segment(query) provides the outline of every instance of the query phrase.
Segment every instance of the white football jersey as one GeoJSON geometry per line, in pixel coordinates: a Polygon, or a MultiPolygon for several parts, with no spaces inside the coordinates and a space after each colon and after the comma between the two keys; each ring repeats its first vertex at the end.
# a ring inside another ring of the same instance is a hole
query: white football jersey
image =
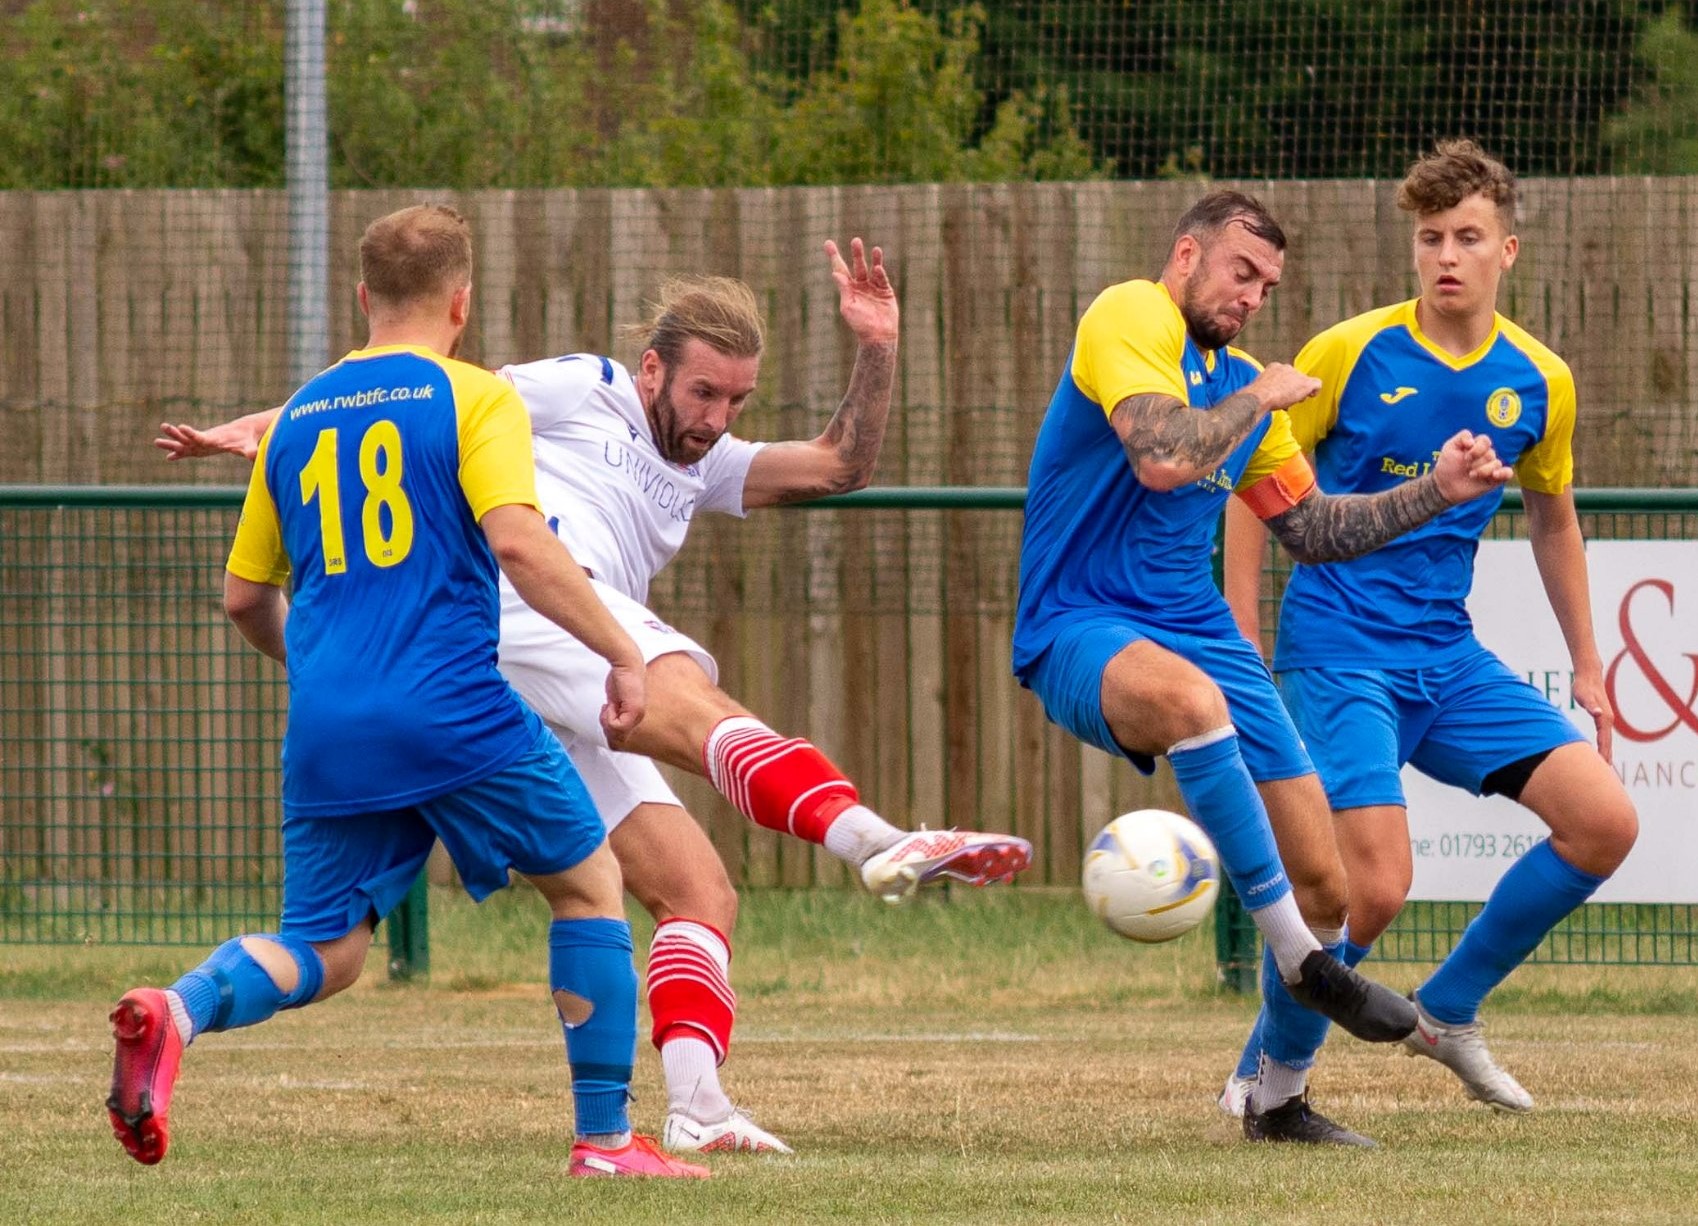
{"type": "Polygon", "coordinates": [[[531,417],[538,497],[549,524],[590,575],[645,605],[649,583],[681,548],[694,515],[708,511],[743,516],[743,491],[750,462],[762,445],[726,435],[698,463],[681,467],[665,461],[657,450],[632,376],[620,363],[594,354],[575,354],[502,368],[499,373],[516,387],[531,417]]]}

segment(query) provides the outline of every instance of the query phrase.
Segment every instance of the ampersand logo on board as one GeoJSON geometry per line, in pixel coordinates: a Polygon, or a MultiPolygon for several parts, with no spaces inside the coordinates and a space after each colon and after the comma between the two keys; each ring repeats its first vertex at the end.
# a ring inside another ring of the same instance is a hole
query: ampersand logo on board
{"type": "Polygon", "coordinates": [[[1688,665],[1690,681],[1671,680],[1645,648],[1633,622],[1635,616],[1655,616],[1659,603],[1653,596],[1635,602],[1637,597],[1646,590],[1661,595],[1671,619],[1675,612],[1675,585],[1664,579],[1645,579],[1633,585],[1622,598],[1617,617],[1624,647],[1610,663],[1605,676],[1606,692],[1616,715],[1615,732],[1626,740],[1642,743],[1660,741],[1684,726],[1698,734],[1698,652],[1681,652],[1688,665]],[[1618,688],[1624,665],[1631,665],[1663,708],[1652,717],[1641,701],[1632,714],[1625,710],[1618,688]]]}

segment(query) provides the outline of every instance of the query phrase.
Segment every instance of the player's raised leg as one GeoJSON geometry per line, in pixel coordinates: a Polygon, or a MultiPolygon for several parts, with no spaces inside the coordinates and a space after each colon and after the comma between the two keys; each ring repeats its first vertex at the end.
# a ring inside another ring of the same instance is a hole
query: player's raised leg
{"type": "Polygon", "coordinates": [[[1408,1050],[1439,1060],[1459,1075],[1471,1097],[1505,1110],[1528,1110],[1532,1098],[1492,1060],[1481,1037],[1478,1011],[1486,996],[1521,963],[1555,926],[1590,897],[1626,857],[1637,836],[1637,815],[1619,779],[1591,746],[1576,741],[1489,775],[1482,790],[1508,795],[1535,811],[1551,829],[1551,839],[1538,843],[1511,865],[1451,952],[1415,994],[1422,1016],[1418,1032],[1405,1041],[1408,1050]]]}
{"type": "MultiPolygon", "coordinates": [[[[625,886],[657,921],[648,959],[647,998],[653,1023],[652,1040],[661,1054],[669,1106],[661,1141],[670,1151],[792,1153],[791,1147],[758,1125],[726,1095],[717,1072],[729,1053],[738,1001],[730,983],[731,940],[737,916],[737,896],[718,856],[699,825],[677,804],[643,803],[631,810],[613,829],[609,840],[625,872],[625,886]]],[[[637,760],[653,772],[652,762],[637,760]]]]}
{"type": "Polygon", "coordinates": [[[355,819],[286,817],[283,828],[284,891],[281,933],[248,935],[228,940],[167,989],[135,988],[123,996],[110,1016],[116,1048],[108,1114],[116,1137],[136,1160],[151,1165],[163,1159],[170,1141],[169,1106],[184,1049],[203,1034],[254,1026],[279,1012],[327,998],[352,984],[360,974],[375,922],[374,905],[394,906],[424,863],[434,839],[429,828],[408,813],[355,819]]]}
{"type": "MultiPolygon", "coordinates": [[[[1089,635],[1060,637],[1045,668],[1100,676],[1100,720],[1108,737],[1085,738],[1139,754],[1165,751],[1190,812],[1215,841],[1228,875],[1265,940],[1275,964],[1274,987],[1368,1041],[1395,1042],[1414,1029],[1413,1009],[1405,999],[1359,976],[1323,950],[1304,915],[1274,841],[1264,803],[1244,759],[1222,690],[1196,665],[1148,638],[1125,639],[1136,632],[1124,632],[1118,641],[1125,642],[1102,667],[1091,662],[1117,641],[1089,635]]],[[[1301,866],[1299,878],[1318,924],[1342,926],[1345,901],[1343,872],[1328,838],[1323,845],[1331,852],[1301,866]]]]}
{"type": "Polygon", "coordinates": [[[260,1023],[282,1009],[295,1008],[342,989],[356,978],[371,938],[371,926],[362,925],[339,940],[316,946],[291,935],[257,934],[230,939],[167,989],[137,988],[125,993],[109,1016],[115,1043],[113,1075],[107,1109],[115,1136],[134,1159],[148,1166],[159,1162],[168,1150],[170,1105],[184,1049],[204,1032],[234,1029],[260,1023]]]}
{"type": "Polygon", "coordinates": [[[952,830],[904,832],[861,803],[855,786],[810,740],[778,734],[719,689],[690,655],[675,652],[650,661],[650,691],[655,697],[648,716],[625,747],[705,776],[739,811],[759,825],[818,844],[857,868],[868,890],[890,901],[901,901],[922,884],[947,878],[978,886],[1009,880],[1030,864],[1030,843],[1012,836],[952,830]]]}

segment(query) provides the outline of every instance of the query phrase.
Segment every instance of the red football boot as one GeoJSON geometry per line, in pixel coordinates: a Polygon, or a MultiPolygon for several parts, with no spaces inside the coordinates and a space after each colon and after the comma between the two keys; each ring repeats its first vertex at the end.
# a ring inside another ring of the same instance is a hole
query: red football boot
{"type": "Polygon", "coordinates": [[[640,1134],[633,1134],[631,1141],[618,1149],[607,1149],[579,1141],[571,1148],[570,1177],[643,1177],[708,1178],[711,1174],[707,1167],[685,1162],[661,1151],[653,1138],[640,1134]]]}
{"type": "Polygon", "coordinates": [[[111,1093],[106,1103],[114,1134],[131,1156],[144,1165],[156,1164],[164,1157],[168,1144],[168,1113],[174,1084],[179,1072],[183,1043],[162,989],[142,988],[127,992],[110,1015],[116,1045],[111,1093]]]}

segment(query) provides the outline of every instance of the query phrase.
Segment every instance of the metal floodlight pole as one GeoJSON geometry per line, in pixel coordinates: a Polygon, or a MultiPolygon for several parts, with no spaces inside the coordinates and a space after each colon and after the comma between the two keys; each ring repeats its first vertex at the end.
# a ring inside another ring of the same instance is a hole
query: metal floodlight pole
{"type": "Polygon", "coordinates": [[[287,0],[285,42],[286,168],[289,239],[288,281],[289,367],[292,383],[300,384],[324,368],[329,358],[329,245],[328,122],[325,65],[326,0],[287,0]]]}

